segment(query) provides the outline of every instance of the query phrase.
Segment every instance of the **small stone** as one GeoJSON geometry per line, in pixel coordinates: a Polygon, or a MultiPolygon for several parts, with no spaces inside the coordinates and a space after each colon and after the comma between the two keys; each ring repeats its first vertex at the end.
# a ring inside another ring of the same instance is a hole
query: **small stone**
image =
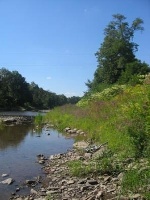
{"type": "Polygon", "coordinates": [[[51,155],[49,158],[49,160],[53,160],[54,159],[54,155],[51,155]]]}
{"type": "Polygon", "coordinates": [[[31,194],[35,194],[36,196],[37,192],[37,191],[33,189],[31,189],[30,192],[31,194]]]}
{"type": "Polygon", "coordinates": [[[69,185],[74,184],[74,180],[69,180],[68,182],[67,180],[67,185],[69,185]]]}
{"type": "Polygon", "coordinates": [[[29,185],[34,184],[37,182],[33,180],[26,180],[25,183],[27,184],[31,184],[29,185]]]}
{"type": "Polygon", "coordinates": [[[85,158],[90,159],[92,156],[92,154],[90,153],[85,153],[84,156],[85,158]]]}
{"type": "Polygon", "coordinates": [[[46,162],[43,160],[39,160],[38,163],[40,164],[44,164],[46,162]]]}
{"type": "Polygon", "coordinates": [[[16,187],[16,192],[20,191],[20,190],[19,186],[17,189],[16,187]]]}
{"type": "Polygon", "coordinates": [[[88,190],[89,187],[87,186],[82,186],[80,189],[82,192],[86,190],[88,190]]]}
{"type": "Polygon", "coordinates": [[[114,187],[113,189],[109,189],[107,192],[107,193],[111,193],[115,191],[114,187]]]}
{"type": "Polygon", "coordinates": [[[7,174],[2,174],[2,177],[7,177],[9,175],[7,174]]]}
{"type": "Polygon", "coordinates": [[[88,184],[93,185],[97,185],[98,184],[97,180],[88,180],[88,184]]]}
{"type": "Polygon", "coordinates": [[[82,149],[87,148],[89,144],[87,142],[81,141],[79,142],[74,143],[73,147],[74,146],[76,148],[82,149]]]}
{"type": "Polygon", "coordinates": [[[45,198],[36,198],[38,199],[33,199],[36,200],[45,200],[45,198]]]}
{"type": "Polygon", "coordinates": [[[141,197],[141,195],[140,194],[136,194],[130,197],[132,199],[137,199],[141,197]]]}
{"type": "Polygon", "coordinates": [[[4,184],[8,184],[9,185],[13,183],[15,181],[11,178],[9,178],[5,180],[0,182],[0,183],[4,184]]]}
{"type": "Polygon", "coordinates": [[[70,127],[66,127],[65,130],[67,133],[71,128],[70,127]]]}
{"type": "Polygon", "coordinates": [[[79,180],[78,184],[85,184],[87,180],[85,179],[81,179],[83,180],[79,180]]]}
{"type": "Polygon", "coordinates": [[[106,176],[105,178],[104,176],[104,182],[106,182],[110,180],[112,178],[110,176],[106,176]]]}
{"type": "Polygon", "coordinates": [[[47,191],[43,188],[41,188],[41,192],[45,192],[47,191]]]}
{"type": "Polygon", "coordinates": [[[63,198],[63,200],[69,200],[70,198],[70,197],[67,193],[63,198]]]}
{"type": "Polygon", "coordinates": [[[46,194],[49,195],[58,193],[61,192],[57,190],[53,190],[51,191],[47,191],[46,194]]]}
{"type": "Polygon", "coordinates": [[[101,199],[99,198],[102,197],[104,193],[103,191],[99,191],[96,196],[97,199],[101,199]]]}

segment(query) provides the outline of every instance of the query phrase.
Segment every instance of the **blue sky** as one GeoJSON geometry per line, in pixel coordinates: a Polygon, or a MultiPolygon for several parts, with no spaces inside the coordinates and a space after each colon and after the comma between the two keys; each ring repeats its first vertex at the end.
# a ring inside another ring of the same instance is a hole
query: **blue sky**
{"type": "Polygon", "coordinates": [[[88,79],[92,80],[97,64],[95,53],[98,49],[103,41],[104,37],[103,33],[104,29],[112,19],[112,15],[118,13],[123,14],[130,25],[134,19],[138,17],[143,18],[145,31],[143,33],[138,32],[135,34],[134,41],[139,45],[139,49],[136,54],[137,58],[150,64],[150,0],[68,0],[0,0],[0,68],[4,67],[11,71],[16,69],[29,83],[33,81],[41,87],[47,90],[60,94],[64,94],[67,96],[82,96],[87,89],[85,83],[88,79]]]}

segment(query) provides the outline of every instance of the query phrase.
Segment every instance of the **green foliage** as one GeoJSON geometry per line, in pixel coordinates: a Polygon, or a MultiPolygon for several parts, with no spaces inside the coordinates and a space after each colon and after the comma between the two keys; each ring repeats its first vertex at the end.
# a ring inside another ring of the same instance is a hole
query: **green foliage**
{"type": "Polygon", "coordinates": [[[111,88],[107,89],[101,93],[93,94],[93,100],[90,95],[86,100],[85,102],[85,98],[78,103],[84,107],[80,107],[75,105],[69,105],[56,108],[50,112],[44,117],[46,121],[50,121],[62,130],[66,127],[78,128],[81,129],[87,133],[87,137],[97,142],[102,143],[108,142],[109,147],[112,151],[117,153],[121,157],[130,157],[137,156],[135,157],[147,156],[150,148],[150,136],[149,132],[150,128],[149,112],[150,94],[150,89],[149,85],[138,85],[133,87],[131,86],[115,86],[111,88]],[[86,101],[88,106],[84,106],[84,105],[86,101]]]}
{"type": "Polygon", "coordinates": [[[119,165],[116,161],[115,157],[113,157],[113,154],[110,150],[106,151],[100,156],[93,159],[89,159],[91,160],[85,164],[84,162],[80,160],[76,160],[70,161],[68,163],[69,170],[71,174],[71,175],[75,176],[82,177],[89,175],[89,174],[102,175],[106,174],[113,175],[119,174],[122,170],[122,167],[120,163],[119,165]]]}
{"type": "Polygon", "coordinates": [[[120,84],[124,84],[128,83],[132,85],[134,85],[142,83],[140,77],[140,75],[144,75],[148,74],[149,71],[150,73],[150,69],[147,64],[143,62],[142,64],[140,60],[135,60],[135,61],[131,63],[128,63],[127,62],[126,67],[125,71],[123,71],[118,81],[120,84]]]}
{"type": "Polygon", "coordinates": [[[127,119],[128,119],[129,123],[127,127],[127,132],[129,135],[133,144],[135,149],[135,153],[136,157],[140,157],[143,156],[149,152],[150,144],[150,97],[150,90],[149,86],[142,86],[138,85],[132,89],[134,90],[132,92],[131,89],[126,90],[126,94],[128,97],[130,93],[130,98],[133,98],[131,102],[131,100],[122,106],[123,112],[127,119]]]}
{"type": "Polygon", "coordinates": [[[16,71],[11,72],[4,68],[0,69],[0,108],[14,108],[18,106],[23,106],[25,102],[27,102],[31,100],[31,96],[28,89],[28,85],[25,81],[25,78],[23,77],[16,71]]]}
{"type": "Polygon", "coordinates": [[[122,193],[124,194],[128,194],[132,195],[133,194],[138,193],[140,192],[146,199],[150,199],[149,186],[148,186],[150,182],[150,171],[149,167],[141,169],[142,168],[137,167],[137,169],[131,169],[125,172],[124,177],[123,175],[122,186],[122,193]]]}
{"type": "Polygon", "coordinates": [[[145,76],[143,82],[143,84],[149,85],[150,83],[150,73],[146,75],[145,76]]]}
{"type": "Polygon", "coordinates": [[[83,177],[93,172],[93,167],[92,163],[88,163],[87,165],[83,163],[83,161],[78,160],[75,160],[68,162],[68,165],[71,175],[79,177],[83,177]]]}
{"type": "Polygon", "coordinates": [[[134,61],[134,51],[137,50],[137,45],[131,41],[133,38],[135,30],[139,30],[143,22],[139,20],[135,19],[134,24],[136,21],[138,25],[137,25],[135,29],[131,26],[124,20],[126,19],[123,15],[117,14],[118,15],[113,15],[113,21],[111,21],[105,29],[104,33],[105,35],[104,41],[101,46],[99,50],[97,51],[96,55],[98,62],[98,67],[94,75],[94,78],[97,83],[103,83],[103,82],[111,84],[116,83],[121,75],[121,74],[125,69],[126,64],[134,61]]]}
{"type": "Polygon", "coordinates": [[[97,68],[95,72],[93,81],[88,81],[86,84],[90,92],[102,91],[101,88],[105,89],[104,88],[105,85],[110,85],[118,83],[123,84],[129,83],[133,85],[139,83],[139,78],[138,80],[137,75],[144,75],[150,71],[149,66],[145,63],[141,63],[141,61],[135,58],[134,52],[137,51],[138,45],[133,42],[133,38],[136,31],[143,30],[142,23],[143,25],[143,20],[137,17],[133,22],[131,26],[125,20],[127,18],[120,14],[115,14],[117,15],[113,15],[113,19],[104,30],[104,34],[105,36],[104,41],[96,53],[96,56],[98,64],[97,68]]]}
{"type": "Polygon", "coordinates": [[[35,125],[41,126],[43,122],[43,117],[39,112],[38,115],[35,116],[34,121],[35,125]]]}
{"type": "Polygon", "coordinates": [[[14,109],[18,109],[22,107],[28,110],[35,108],[42,109],[46,109],[53,108],[56,106],[60,106],[65,104],[70,103],[74,104],[79,101],[80,97],[72,97],[68,98],[64,95],[58,95],[52,92],[48,91],[46,91],[33,82],[30,84],[26,82],[24,77],[16,71],[14,71],[10,72],[10,71],[4,68],[0,69],[0,109],[5,109],[9,110],[14,109]]]}
{"type": "Polygon", "coordinates": [[[117,162],[115,157],[112,151],[108,150],[105,150],[103,154],[95,158],[97,159],[93,160],[95,161],[95,165],[96,167],[95,172],[98,174],[102,174],[100,175],[106,174],[115,175],[120,173],[123,169],[121,163],[117,162]]]}
{"type": "Polygon", "coordinates": [[[49,194],[50,195],[46,196],[45,200],[52,200],[53,199],[51,195],[49,194]]]}
{"type": "Polygon", "coordinates": [[[90,93],[83,97],[77,104],[79,106],[84,107],[82,106],[86,106],[91,102],[101,100],[110,100],[117,95],[123,93],[123,92],[126,87],[125,85],[114,85],[109,88],[104,89],[102,92],[91,93],[90,95],[90,93]]]}

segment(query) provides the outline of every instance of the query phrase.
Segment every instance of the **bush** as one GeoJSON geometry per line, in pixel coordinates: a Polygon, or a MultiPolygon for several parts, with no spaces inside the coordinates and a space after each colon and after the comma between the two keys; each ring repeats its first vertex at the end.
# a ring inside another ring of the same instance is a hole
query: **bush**
{"type": "Polygon", "coordinates": [[[90,102],[104,100],[104,101],[109,100],[110,100],[117,95],[123,93],[123,92],[126,87],[125,85],[115,85],[111,87],[103,90],[102,92],[91,93],[90,95],[90,93],[88,94],[80,100],[77,104],[77,105],[82,107],[87,106],[90,102]]]}

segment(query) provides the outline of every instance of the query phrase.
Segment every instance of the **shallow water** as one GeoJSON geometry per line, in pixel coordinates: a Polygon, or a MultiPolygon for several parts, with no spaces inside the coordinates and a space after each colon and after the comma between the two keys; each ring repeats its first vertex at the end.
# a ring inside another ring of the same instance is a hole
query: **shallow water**
{"type": "MultiPolygon", "coordinates": [[[[37,163],[37,154],[43,154],[47,157],[54,154],[61,153],[65,152],[72,147],[73,139],[68,139],[63,136],[56,130],[50,128],[48,131],[44,128],[36,132],[33,125],[17,125],[13,126],[8,126],[3,129],[0,129],[0,181],[4,180],[10,177],[16,181],[11,185],[4,185],[0,182],[0,200],[8,200],[12,192],[15,192],[16,188],[24,183],[25,180],[29,179],[33,179],[39,175],[42,175],[41,165],[37,163]],[[7,174],[10,176],[3,178],[1,175],[3,174],[7,174]],[[50,133],[50,135],[47,134],[50,133]]],[[[21,189],[17,194],[26,194],[29,189],[21,189]]]]}

